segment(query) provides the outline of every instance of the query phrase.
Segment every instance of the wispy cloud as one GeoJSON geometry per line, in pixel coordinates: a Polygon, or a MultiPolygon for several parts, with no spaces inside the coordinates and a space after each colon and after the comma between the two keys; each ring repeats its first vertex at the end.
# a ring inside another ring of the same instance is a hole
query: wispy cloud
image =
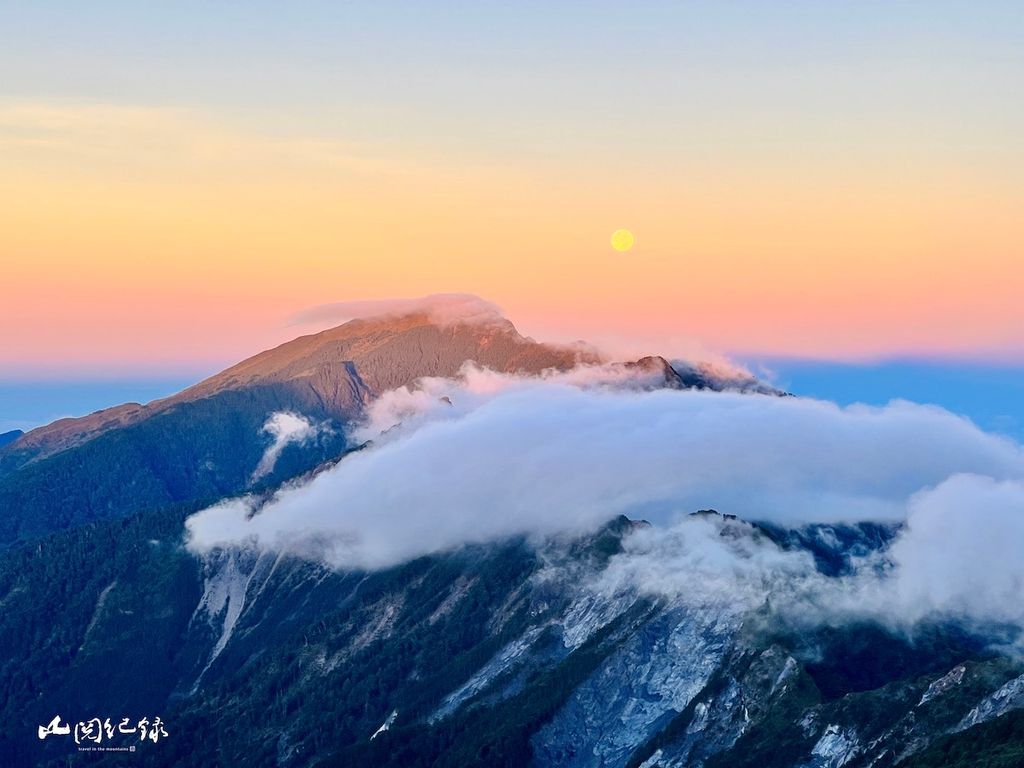
{"type": "Polygon", "coordinates": [[[292,444],[301,445],[315,438],[320,431],[320,427],[314,424],[307,418],[299,414],[286,411],[272,413],[264,425],[262,431],[271,436],[272,442],[267,448],[252,476],[253,481],[257,480],[272,472],[280,455],[286,446],[292,444]]]}
{"type": "Polygon", "coordinates": [[[67,169],[91,169],[115,179],[127,169],[158,169],[174,176],[199,172],[221,174],[228,172],[251,173],[296,171],[307,175],[338,171],[373,172],[409,170],[409,164],[399,163],[369,146],[334,136],[316,136],[255,131],[250,124],[243,127],[209,112],[192,109],[109,103],[0,102],[0,155],[20,164],[58,162],[67,169]]]}
{"type": "Polygon", "coordinates": [[[442,325],[464,322],[481,324],[508,323],[500,308],[496,305],[472,294],[435,294],[421,297],[374,300],[353,300],[336,302],[314,306],[295,313],[288,319],[291,325],[334,325],[358,318],[393,317],[416,314],[425,314],[432,322],[442,325]]]}

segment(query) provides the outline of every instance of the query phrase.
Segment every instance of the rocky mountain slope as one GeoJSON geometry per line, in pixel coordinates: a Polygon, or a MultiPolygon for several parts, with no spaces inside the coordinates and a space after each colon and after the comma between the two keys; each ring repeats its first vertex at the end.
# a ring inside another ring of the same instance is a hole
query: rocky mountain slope
{"type": "MultiPolygon", "coordinates": [[[[592,536],[537,547],[519,539],[426,558],[376,573],[339,572],[296,558],[236,551],[195,559],[176,546],[174,524],[141,518],[124,525],[103,524],[77,540],[66,537],[4,561],[0,584],[5,603],[2,677],[5,765],[60,764],[69,742],[16,740],[11,735],[49,721],[55,713],[160,713],[172,736],[131,756],[109,753],[100,764],[216,766],[238,761],[261,766],[765,766],[808,767],[929,765],[930,749],[954,750],[959,741],[1014,716],[1024,705],[1024,664],[994,652],[961,627],[927,626],[911,637],[866,623],[795,633],[758,608],[700,588],[665,596],[606,580],[624,556],[623,542],[643,525],[621,518],[592,536]],[[73,591],[44,593],[39,606],[31,601],[53,577],[44,570],[60,558],[73,591]]],[[[767,536],[784,548],[819,541],[819,561],[826,570],[886,541],[892,533],[868,527],[828,526],[789,531],[764,529],[712,515],[712,525],[725,537],[767,536]]]]}

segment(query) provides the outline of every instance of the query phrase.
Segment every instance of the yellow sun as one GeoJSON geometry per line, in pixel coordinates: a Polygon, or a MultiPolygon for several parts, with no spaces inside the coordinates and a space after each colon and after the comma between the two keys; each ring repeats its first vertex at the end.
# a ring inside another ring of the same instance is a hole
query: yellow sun
{"type": "Polygon", "coordinates": [[[611,235],[611,244],[612,248],[619,252],[626,252],[630,250],[634,243],[634,236],[628,229],[618,229],[611,235]]]}

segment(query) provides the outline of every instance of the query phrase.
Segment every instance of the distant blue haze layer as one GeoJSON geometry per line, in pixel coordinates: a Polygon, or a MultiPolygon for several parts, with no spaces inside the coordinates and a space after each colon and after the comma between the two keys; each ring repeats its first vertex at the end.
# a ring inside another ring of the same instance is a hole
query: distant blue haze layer
{"type": "Polygon", "coordinates": [[[763,359],[745,361],[752,371],[771,379],[773,384],[794,394],[829,400],[844,405],[858,402],[873,405],[883,405],[895,399],[938,405],[969,418],[986,431],[1001,433],[1024,443],[1024,366],[979,364],[975,363],[919,361],[890,361],[874,364],[853,364],[791,359],[763,359]]]}
{"type": "Polygon", "coordinates": [[[0,433],[15,429],[28,430],[64,417],[86,415],[97,410],[127,402],[146,402],[170,395],[196,382],[197,378],[175,379],[48,381],[0,380],[0,433]]]}

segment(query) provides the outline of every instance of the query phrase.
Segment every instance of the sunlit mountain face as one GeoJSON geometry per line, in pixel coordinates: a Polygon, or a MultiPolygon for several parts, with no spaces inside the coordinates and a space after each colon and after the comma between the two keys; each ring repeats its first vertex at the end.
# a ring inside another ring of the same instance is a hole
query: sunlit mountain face
{"type": "Polygon", "coordinates": [[[241,759],[269,765],[835,766],[948,765],[950,754],[1011,763],[1019,751],[1024,695],[1019,553],[1024,544],[1024,454],[1019,445],[943,409],[904,402],[870,408],[795,396],[719,360],[612,359],[591,345],[548,345],[523,336],[504,316],[434,299],[389,308],[268,350],[164,399],[120,406],[32,430],[0,447],[2,664],[5,765],[63,765],[88,740],[102,764],[214,766],[241,759]]]}

